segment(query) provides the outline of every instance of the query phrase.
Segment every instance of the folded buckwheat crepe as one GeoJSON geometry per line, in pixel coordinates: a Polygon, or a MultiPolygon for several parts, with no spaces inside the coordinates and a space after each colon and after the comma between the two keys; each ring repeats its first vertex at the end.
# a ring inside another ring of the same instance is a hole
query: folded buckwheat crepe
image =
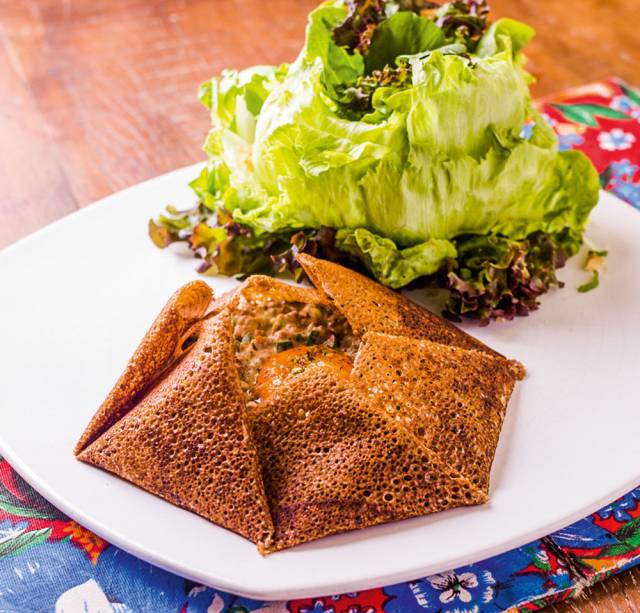
{"type": "Polygon", "coordinates": [[[74,451],[79,459],[115,474],[179,506],[196,513],[253,541],[265,554],[335,533],[466,505],[481,504],[488,499],[490,471],[504,416],[515,383],[525,370],[436,315],[351,270],[303,254],[297,257],[317,289],[292,286],[264,276],[251,276],[239,288],[214,300],[209,286],[200,280],[185,285],[170,299],[138,347],[125,370],[83,434],[74,451]]]}

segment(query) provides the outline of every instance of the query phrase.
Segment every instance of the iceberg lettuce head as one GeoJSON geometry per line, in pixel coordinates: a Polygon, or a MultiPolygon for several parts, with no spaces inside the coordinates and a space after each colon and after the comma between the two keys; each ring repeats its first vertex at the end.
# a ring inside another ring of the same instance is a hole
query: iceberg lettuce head
{"type": "Polygon", "coordinates": [[[229,71],[203,85],[200,98],[211,109],[212,128],[203,147],[209,156],[207,166],[191,184],[199,199],[196,208],[181,213],[174,209],[151,224],[152,237],[159,246],[185,239],[203,260],[203,270],[228,274],[298,270],[293,255],[301,249],[360,268],[391,288],[400,288],[412,283],[429,283],[451,290],[447,313],[480,318],[482,322],[526,313],[538,305],[537,296],[558,283],[554,270],[579,248],[589,213],[598,200],[598,178],[588,158],[576,151],[558,151],[556,137],[531,104],[523,47],[534,34],[530,26],[505,18],[490,24],[485,3],[471,0],[437,5],[420,1],[330,0],[310,13],[304,46],[294,63],[277,67],[258,66],[241,71],[229,71]],[[522,127],[528,122],[534,128],[526,138],[522,127]]]}

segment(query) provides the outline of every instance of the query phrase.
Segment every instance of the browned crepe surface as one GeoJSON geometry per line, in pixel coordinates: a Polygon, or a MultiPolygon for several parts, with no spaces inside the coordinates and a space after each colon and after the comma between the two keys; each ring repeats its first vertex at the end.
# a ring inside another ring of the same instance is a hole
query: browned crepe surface
{"type": "Polygon", "coordinates": [[[509,397],[524,369],[430,312],[362,276],[334,264],[303,255],[298,258],[318,289],[288,285],[268,277],[252,276],[240,287],[212,302],[209,287],[200,282],[188,284],[172,297],[134,354],[126,370],[78,443],[79,459],[102,467],[172,502],[197,513],[254,541],[262,552],[275,551],[330,534],[487,500],[490,470],[509,397]],[[283,376],[262,402],[250,402],[241,385],[232,330],[241,310],[280,302],[322,304],[341,312],[355,334],[355,364],[351,374],[347,365],[332,369],[331,354],[283,376]]]}
{"type": "Polygon", "coordinates": [[[241,296],[252,302],[263,304],[270,301],[304,302],[311,303],[328,304],[328,300],[325,294],[314,288],[290,285],[264,275],[253,275],[244,281],[242,285],[221,295],[211,302],[205,316],[216,315],[226,308],[233,309],[241,296]]]}
{"type": "Polygon", "coordinates": [[[365,335],[356,359],[352,375],[362,394],[381,406],[391,418],[395,418],[443,459],[488,495],[490,471],[507,407],[516,379],[514,371],[508,361],[479,351],[370,332],[365,335]]]}
{"type": "Polygon", "coordinates": [[[301,253],[297,255],[297,259],[316,287],[327,295],[348,320],[356,333],[376,332],[429,340],[442,344],[480,350],[495,355],[501,355],[440,317],[407,299],[401,295],[362,275],[337,264],[301,253]]]}
{"type": "Polygon", "coordinates": [[[79,454],[79,459],[110,471],[177,505],[195,512],[220,525],[242,535],[263,547],[269,547],[273,528],[262,485],[254,443],[250,437],[245,419],[245,399],[236,370],[230,328],[230,314],[227,310],[216,317],[203,321],[197,342],[174,369],[136,406],[100,437],[79,454]]]}
{"type": "Polygon", "coordinates": [[[119,379],[86,428],[75,448],[76,454],[106,431],[130,410],[145,391],[162,373],[170,364],[180,346],[180,340],[190,327],[202,317],[212,298],[212,289],[202,281],[194,281],[180,288],[168,301],[137,348],[119,379]]]}
{"type": "Polygon", "coordinates": [[[317,363],[293,378],[272,401],[259,408],[253,415],[253,432],[258,450],[266,492],[275,527],[274,551],[343,531],[426,514],[466,504],[478,504],[486,501],[488,496],[377,405],[370,402],[350,383],[336,377],[332,370],[317,363]]]}
{"type": "Polygon", "coordinates": [[[246,280],[238,290],[246,299],[262,303],[270,301],[301,302],[307,303],[328,304],[328,300],[325,293],[314,288],[288,284],[270,277],[261,275],[253,275],[246,280]]]}

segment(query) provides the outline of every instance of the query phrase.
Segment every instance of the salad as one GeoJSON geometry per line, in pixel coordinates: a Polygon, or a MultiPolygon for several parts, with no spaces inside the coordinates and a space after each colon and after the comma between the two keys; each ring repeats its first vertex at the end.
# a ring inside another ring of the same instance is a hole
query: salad
{"type": "Polygon", "coordinates": [[[535,32],[528,25],[507,18],[490,23],[485,0],[465,0],[441,4],[424,0],[328,0],[310,13],[304,46],[294,63],[227,71],[202,85],[199,98],[211,112],[212,127],[206,139],[207,165],[190,184],[198,201],[189,211],[170,207],[148,226],[152,240],[160,247],[185,241],[201,261],[200,273],[234,275],[290,273],[299,280],[304,274],[294,258],[299,251],[357,268],[392,289],[429,285],[449,290],[445,316],[477,318],[482,324],[526,314],[539,306],[538,297],[553,286],[561,286],[555,271],[579,249],[587,219],[598,198],[598,175],[586,156],[576,151],[558,151],[556,136],[531,103],[523,48],[535,32]]]}

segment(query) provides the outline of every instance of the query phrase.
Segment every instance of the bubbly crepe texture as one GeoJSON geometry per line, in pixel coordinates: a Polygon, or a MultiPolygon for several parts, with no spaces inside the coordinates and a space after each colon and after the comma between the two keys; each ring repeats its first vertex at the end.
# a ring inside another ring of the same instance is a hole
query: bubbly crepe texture
{"type": "Polygon", "coordinates": [[[504,357],[432,313],[352,271],[305,255],[298,259],[318,289],[295,287],[266,277],[252,276],[241,287],[213,301],[209,287],[200,281],[186,285],[171,298],[139,346],[120,378],[75,447],[78,459],[96,465],[253,541],[264,554],[340,532],[488,500],[489,475],[507,405],[517,378],[524,373],[521,365],[504,357]],[[240,380],[233,335],[235,310],[242,299],[256,308],[276,302],[319,304],[339,310],[358,340],[353,369],[346,375],[320,360],[294,370],[260,402],[249,402],[240,380]]]}
{"type": "Polygon", "coordinates": [[[421,307],[395,292],[366,277],[334,263],[301,253],[296,257],[316,287],[327,295],[349,321],[355,331],[362,334],[368,331],[385,333],[393,335],[430,340],[439,343],[484,351],[494,355],[501,355],[437,315],[421,307]]]}
{"type": "Polygon", "coordinates": [[[182,344],[181,340],[184,333],[202,317],[212,298],[212,289],[203,281],[195,281],[180,288],[169,300],[135,351],[125,370],[85,430],[75,449],[77,453],[107,430],[122,417],[127,414],[146,389],[178,358],[182,344]]]}

